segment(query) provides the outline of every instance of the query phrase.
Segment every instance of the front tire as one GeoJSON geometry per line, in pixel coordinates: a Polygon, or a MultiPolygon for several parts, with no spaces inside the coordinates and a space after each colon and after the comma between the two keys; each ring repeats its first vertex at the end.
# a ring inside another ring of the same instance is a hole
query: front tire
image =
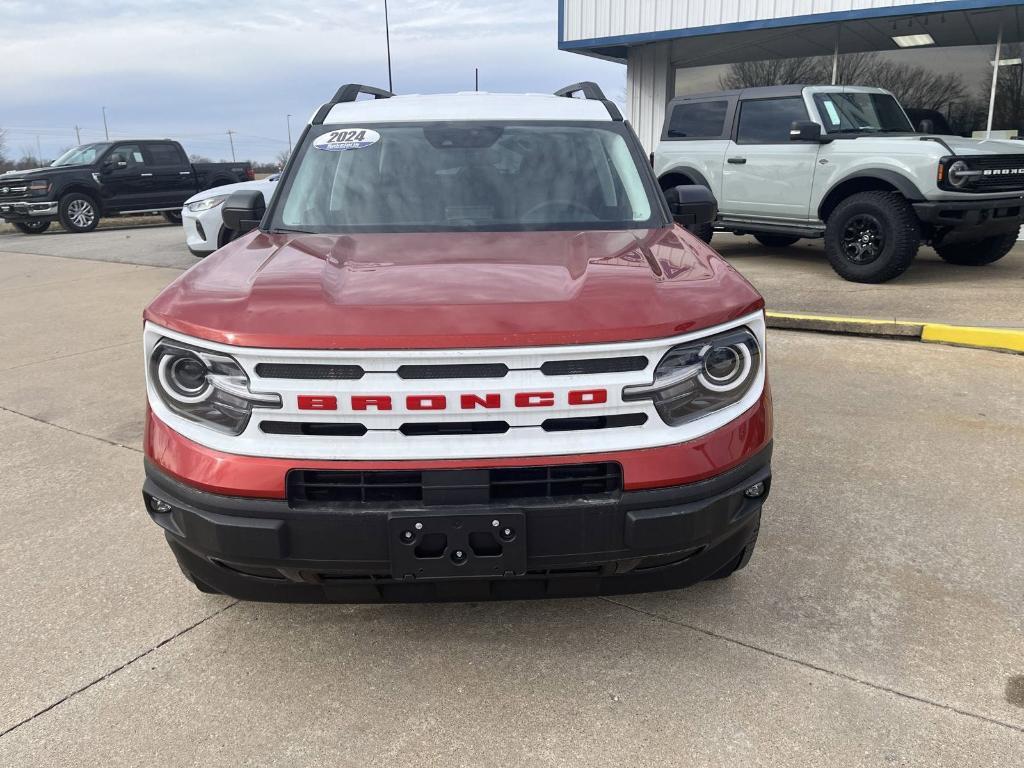
{"type": "Polygon", "coordinates": [[[99,213],[97,205],[93,198],[83,193],[73,192],[61,198],[59,205],[59,217],[62,226],[69,232],[86,232],[94,230],[99,222],[99,213]]]}
{"type": "Polygon", "coordinates": [[[16,222],[12,225],[20,232],[27,234],[39,234],[44,232],[50,227],[51,221],[32,221],[30,222],[16,222]]]}
{"type": "Polygon", "coordinates": [[[901,275],[911,264],[920,246],[921,235],[920,224],[910,204],[899,193],[884,191],[869,191],[855,194],[840,202],[827,219],[825,234],[825,252],[834,270],[846,280],[863,283],[882,283],[901,275]]]}
{"type": "Polygon", "coordinates": [[[712,223],[708,223],[689,228],[690,231],[701,240],[707,244],[710,244],[714,233],[714,226],[712,223]]]}
{"type": "Polygon", "coordinates": [[[1013,232],[972,242],[958,242],[945,245],[941,244],[934,245],[934,249],[942,259],[951,264],[970,266],[981,266],[993,263],[1007,255],[1017,242],[1019,234],[1019,228],[1013,232]]]}
{"type": "Polygon", "coordinates": [[[165,211],[162,215],[168,223],[175,225],[182,225],[182,215],[180,211],[165,211]]]}
{"type": "Polygon", "coordinates": [[[796,236],[792,236],[769,233],[755,233],[754,238],[765,247],[772,248],[782,248],[790,246],[798,242],[801,238],[796,236]]]}

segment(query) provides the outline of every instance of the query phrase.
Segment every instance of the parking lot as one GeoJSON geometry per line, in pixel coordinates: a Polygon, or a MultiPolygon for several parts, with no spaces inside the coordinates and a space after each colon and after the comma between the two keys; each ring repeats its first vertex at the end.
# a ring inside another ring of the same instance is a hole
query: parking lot
{"type": "MultiPolygon", "coordinates": [[[[184,580],[141,503],[143,410],[141,310],[162,287],[192,263],[174,226],[100,230],[88,235],[0,236],[0,430],[3,632],[0,636],[0,764],[14,766],[103,765],[677,765],[1012,766],[1024,758],[1024,561],[1024,475],[1024,357],[899,341],[772,331],[768,342],[776,413],[775,483],[752,564],[732,579],[661,594],[554,601],[396,606],[252,605],[201,594],[184,580]]],[[[786,288],[769,259],[806,259],[811,246],[758,262],[727,236],[716,242],[769,296],[786,288]]],[[[1024,256],[1012,254],[991,317],[968,321],[1023,325],[1019,300],[1024,256]]],[[[832,290],[870,309],[870,295],[813,266],[787,290],[832,290]]],[[[959,313],[983,285],[958,298],[951,279],[918,300],[922,309],[959,313]]],[[[927,261],[910,270],[900,292],[933,273],[927,261]]]]}

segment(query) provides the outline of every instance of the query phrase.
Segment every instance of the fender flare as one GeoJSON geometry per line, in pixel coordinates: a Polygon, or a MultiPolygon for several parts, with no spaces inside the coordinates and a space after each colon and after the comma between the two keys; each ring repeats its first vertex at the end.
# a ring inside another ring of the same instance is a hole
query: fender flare
{"type": "Polygon", "coordinates": [[[851,181],[862,180],[875,180],[882,181],[891,185],[905,197],[909,202],[921,202],[926,200],[925,196],[911,179],[897,172],[888,169],[880,168],[878,169],[863,169],[846,176],[832,184],[822,197],[818,207],[818,216],[822,218],[823,207],[837,189],[851,181]]]}
{"type": "Polygon", "coordinates": [[[692,179],[694,183],[712,189],[711,185],[700,171],[688,166],[674,166],[658,176],[659,186],[661,178],[673,174],[680,174],[685,175],[692,179]]]}

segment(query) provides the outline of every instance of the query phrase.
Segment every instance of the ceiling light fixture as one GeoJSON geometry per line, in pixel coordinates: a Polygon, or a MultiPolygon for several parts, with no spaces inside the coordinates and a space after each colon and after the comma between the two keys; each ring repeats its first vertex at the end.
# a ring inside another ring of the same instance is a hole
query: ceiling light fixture
{"type": "Polygon", "coordinates": [[[893,42],[901,48],[920,47],[930,45],[934,45],[935,41],[930,34],[912,34],[910,35],[892,36],[893,42]]]}

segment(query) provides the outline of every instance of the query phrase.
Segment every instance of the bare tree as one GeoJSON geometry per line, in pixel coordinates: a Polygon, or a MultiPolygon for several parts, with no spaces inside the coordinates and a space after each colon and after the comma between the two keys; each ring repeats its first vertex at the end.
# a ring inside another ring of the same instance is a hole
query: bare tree
{"type": "MultiPolygon", "coordinates": [[[[885,60],[875,52],[840,55],[837,72],[839,84],[878,86],[890,91],[907,107],[938,110],[965,99],[968,91],[958,74],[939,74],[925,67],[885,60]]],[[[791,84],[822,84],[831,82],[832,57],[812,57],[808,58],[734,63],[720,79],[722,88],[739,88],[791,84]]]]}
{"type": "Polygon", "coordinates": [[[284,149],[276,154],[275,161],[279,168],[283,168],[286,164],[290,156],[290,150],[284,149]]]}
{"type": "MultiPolygon", "coordinates": [[[[995,106],[993,114],[993,128],[1000,130],[1024,130],[1024,66],[1020,65],[1000,66],[997,82],[995,106]]],[[[1022,54],[1022,45],[1005,46],[1002,58],[1019,58],[1022,54]]],[[[978,90],[987,96],[991,86],[991,75],[987,72],[978,90]]]]}
{"type": "Polygon", "coordinates": [[[189,155],[189,161],[192,163],[208,163],[212,161],[209,158],[202,155],[193,153],[189,155]]]}
{"type": "Polygon", "coordinates": [[[6,144],[6,130],[0,127],[0,169],[5,168],[7,162],[5,154],[6,144]]]}
{"type": "Polygon", "coordinates": [[[734,63],[719,79],[720,88],[733,89],[792,84],[814,84],[822,82],[821,63],[820,57],[800,58],[766,60],[734,63]]]}

